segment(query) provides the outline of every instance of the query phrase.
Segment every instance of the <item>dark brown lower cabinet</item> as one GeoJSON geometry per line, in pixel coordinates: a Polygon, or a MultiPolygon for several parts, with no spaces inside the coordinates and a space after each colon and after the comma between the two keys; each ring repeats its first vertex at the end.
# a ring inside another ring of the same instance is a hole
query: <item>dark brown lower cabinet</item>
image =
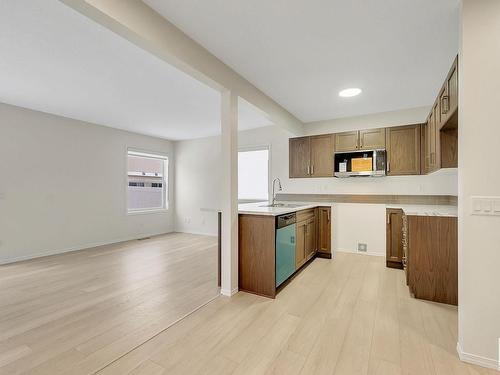
{"type": "MultiPolygon", "coordinates": [[[[239,232],[238,238],[239,246],[238,250],[239,290],[271,298],[275,298],[277,290],[276,285],[276,217],[272,216],[247,214],[239,214],[238,228],[239,232]]],[[[331,230],[330,207],[318,207],[296,212],[295,255],[295,271],[299,269],[316,256],[331,258],[331,230]],[[320,248],[321,253],[317,253],[320,248]]]]}
{"type": "Polygon", "coordinates": [[[325,258],[332,258],[331,251],[331,207],[318,207],[317,217],[318,227],[318,236],[317,234],[318,243],[317,256],[325,258]]]}
{"type": "Polygon", "coordinates": [[[403,246],[402,239],[403,217],[403,209],[386,209],[386,267],[403,269],[403,246]]]}
{"type": "Polygon", "coordinates": [[[274,298],[276,293],[275,270],[275,217],[271,216],[240,214],[238,223],[239,229],[238,241],[239,245],[239,255],[238,259],[239,267],[239,290],[245,291],[264,296],[274,298]]]}
{"type": "Polygon", "coordinates": [[[412,294],[417,298],[454,305],[458,305],[458,222],[456,217],[416,216],[407,216],[407,234],[408,238],[407,261],[408,285],[412,294]]]}
{"type": "Polygon", "coordinates": [[[306,232],[307,228],[306,221],[303,221],[296,224],[296,269],[299,269],[306,261],[306,232]]]}
{"type": "Polygon", "coordinates": [[[317,250],[317,243],[316,220],[316,216],[307,221],[305,225],[306,225],[305,236],[305,249],[306,261],[312,258],[315,254],[317,250]]]}

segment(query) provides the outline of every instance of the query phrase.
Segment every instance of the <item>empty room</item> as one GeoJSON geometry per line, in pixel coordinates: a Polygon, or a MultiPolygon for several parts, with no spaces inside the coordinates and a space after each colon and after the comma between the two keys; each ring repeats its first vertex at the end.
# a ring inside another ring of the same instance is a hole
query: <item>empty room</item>
{"type": "Polygon", "coordinates": [[[169,375],[173,374],[492,375],[500,372],[500,179],[495,158],[500,147],[500,118],[495,109],[500,101],[500,0],[233,1],[111,0],[1,0],[0,5],[0,375],[169,375]]]}

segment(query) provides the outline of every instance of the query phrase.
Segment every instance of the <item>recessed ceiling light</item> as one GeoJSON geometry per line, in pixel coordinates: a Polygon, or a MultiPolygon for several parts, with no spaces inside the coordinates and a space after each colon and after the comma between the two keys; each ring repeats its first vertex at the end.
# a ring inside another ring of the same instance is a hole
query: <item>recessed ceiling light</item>
{"type": "Polygon", "coordinates": [[[362,91],[361,89],[357,88],[348,88],[339,92],[339,96],[342,97],[351,97],[359,95],[362,91]]]}

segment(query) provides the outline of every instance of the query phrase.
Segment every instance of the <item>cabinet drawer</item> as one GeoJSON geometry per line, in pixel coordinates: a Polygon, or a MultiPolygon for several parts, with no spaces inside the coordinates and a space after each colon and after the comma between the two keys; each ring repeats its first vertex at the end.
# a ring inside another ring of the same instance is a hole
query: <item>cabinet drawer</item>
{"type": "Polygon", "coordinates": [[[297,223],[302,221],[307,220],[314,217],[315,215],[315,209],[313,208],[311,209],[310,209],[299,211],[296,214],[296,219],[297,223]]]}

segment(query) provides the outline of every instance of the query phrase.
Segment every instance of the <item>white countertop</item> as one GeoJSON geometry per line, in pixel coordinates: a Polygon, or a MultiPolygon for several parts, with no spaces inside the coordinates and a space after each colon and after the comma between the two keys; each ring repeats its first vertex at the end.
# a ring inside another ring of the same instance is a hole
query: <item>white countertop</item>
{"type": "Polygon", "coordinates": [[[458,211],[457,206],[445,205],[398,205],[386,205],[387,208],[398,208],[403,209],[404,213],[408,216],[433,216],[458,217],[458,211]]]}
{"type": "MultiPolygon", "coordinates": [[[[315,202],[298,202],[288,201],[279,203],[298,205],[298,207],[264,207],[269,204],[269,202],[247,203],[238,205],[238,213],[243,214],[265,215],[274,216],[295,212],[306,209],[322,206],[329,206],[334,204],[315,202]]],[[[417,205],[395,204],[387,204],[385,208],[399,208],[403,210],[407,216],[433,216],[456,217],[458,216],[457,206],[447,205],[417,205]]]]}
{"type": "Polygon", "coordinates": [[[238,205],[238,214],[248,214],[259,215],[276,216],[299,211],[316,207],[320,204],[311,203],[285,202],[279,202],[282,203],[296,205],[299,207],[264,207],[270,203],[268,202],[260,202],[256,203],[246,203],[238,205]]]}

